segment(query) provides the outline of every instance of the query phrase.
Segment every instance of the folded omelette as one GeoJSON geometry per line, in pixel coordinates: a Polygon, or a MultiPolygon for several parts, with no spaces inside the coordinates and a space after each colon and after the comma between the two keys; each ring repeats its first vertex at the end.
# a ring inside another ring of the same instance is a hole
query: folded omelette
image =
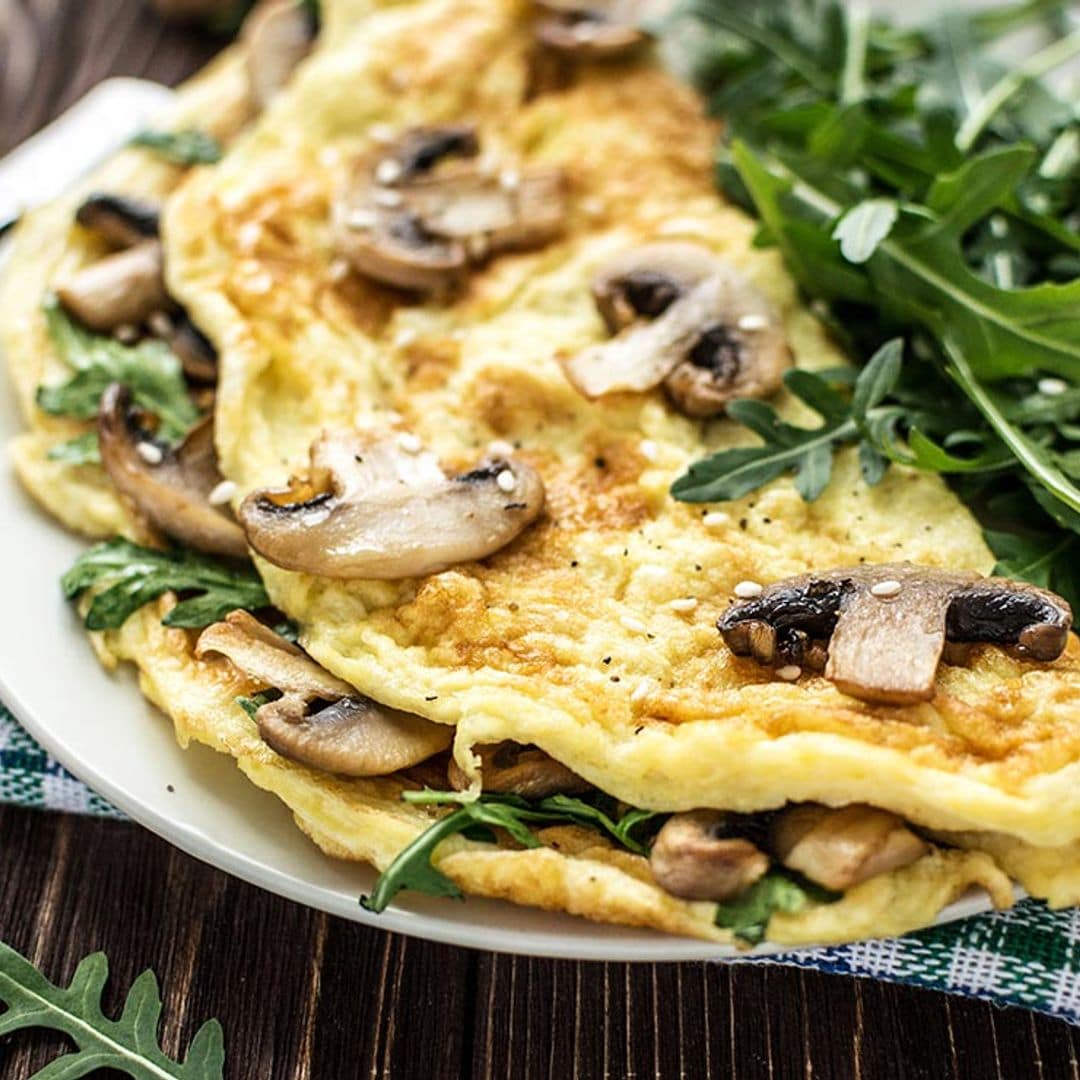
{"type": "MultiPolygon", "coordinates": [[[[323,5],[324,28],[313,51],[218,164],[164,177],[139,159],[23,225],[3,296],[8,352],[31,430],[14,448],[23,482],[68,525],[95,537],[121,533],[152,547],[171,539],[229,561],[251,548],[266,596],[244,610],[175,618],[190,601],[178,587],[93,635],[104,660],[136,663],[145,693],[173,719],[181,742],[197,739],[233,756],[253,782],[276,793],[328,855],[371,862],[384,874],[368,906],[382,908],[401,888],[470,893],[719,941],[831,942],[895,934],[926,925],[970,887],[1007,907],[1016,881],[1057,906],[1077,903],[1080,654],[1065,605],[1049,593],[985,578],[994,562],[971,515],[938,478],[897,467],[871,489],[850,454],[821,498],[806,503],[788,478],[740,500],[701,507],[673,500],[669,486],[693,462],[746,436],[721,415],[730,397],[771,397],[786,419],[803,418],[779,380],[785,369],[834,369],[845,360],[798,296],[777,255],[753,247],[754,224],[714,193],[713,129],[692,93],[661,68],[637,29],[568,17],[565,4],[427,0],[418,3],[323,5]],[[167,292],[214,350],[213,436],[195,467],[121,384],[106,389],[97,422],[55,430],[34,403],[37,387],[60,377],[45,315],[67,272],[96,256],[70,222],[86,192],[116,183],[132,196],[168,195],[160,224],[167,292]],[[46,448],[77,430],[98,430],[103,467],[49,462],[46,448]]],[[[106,593],[78,578],[70,591],[91,609],[106,593]]]]}

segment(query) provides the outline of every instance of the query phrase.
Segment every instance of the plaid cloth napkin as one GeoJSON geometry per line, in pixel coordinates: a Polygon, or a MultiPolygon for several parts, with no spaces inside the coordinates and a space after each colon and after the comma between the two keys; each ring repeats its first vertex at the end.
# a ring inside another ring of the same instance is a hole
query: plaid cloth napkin
{"type": "MultiPolygon", "coordinates": [[[[965,919],[897,939],[862,942],[854,945],[802,951],[753,962],[789,965],[820,971],[875,978],[1023,1007],[1080,1024],[1080,909],[1051,913],[1041,903],[1028,900],[1006,912],[965,919]]],[[[0,704],[0,801],[31,807],[120,818],[125,816],[63,769],[39,747],[0,704]]]]}

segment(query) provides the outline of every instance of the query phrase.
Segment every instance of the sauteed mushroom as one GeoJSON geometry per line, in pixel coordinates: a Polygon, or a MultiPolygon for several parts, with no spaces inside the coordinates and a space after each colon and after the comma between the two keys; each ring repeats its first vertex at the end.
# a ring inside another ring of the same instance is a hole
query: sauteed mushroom
{"type": "Polygon", "coordinates": [[[336,248],[359,273],[386,284],[427,293],[440,293],[459,286],[472,265],[499,251],[533,247],[553,237],[561,227],[564,213],[563,176],[559,169],[505,170],[499,176],[473,162],[480,147],[473,127],[456,126],[414,128],[376,156],[361,163],[351,187],[335,202],[333,211],[336,248]]]}
{"type": "Polygon", "coordinates": [[[617,335],[611,340],[586,349],[565,363],[566,374],[575,387],[590,399],[618,391],[645,391],[663,385],[676,408],[689,416],[704,417],[718,414],[735,397],[763,397],[777,390],[792,359],[777,313],[769,301],[737,269],[696,244],[659,242],[623,253],[603,265],[593,281],[593,296],[608,329],[617,335]]]}
{"type": "MultiPolygon", "coordinates": [[[[536,747],[508,741],[476,746],[472,749],[481,759],[482,789],[487,792],[513,793],[528,799],[541,799],[554,794],[580,794],[591,790],[591,785],[571,770],[536,747]]],[[[472,781],[454,761],[450,761],[448,776],[454,790],[466,790],[472,781]]]]}
{"type": "Polygon", "coordinates": [[[151,525],[168,536],[195,550],[231,557],[247,557],[245,535],[226,506],[211,505],[210,494],[223,480],[217,466],[211,417],[207,417],[191,431],[180,446],[174,449],[156,440],[152,432],[144,427],[139,412],[133,408],[129,389],[114,383],[103,394],[98,423],[99,440],[102,462],[115,486],[151,525]]]}
{"type": "Polygon", "coordinates": [[[900,818],[885,810],[858,804],[835,809],[815,804],[804,804],[785,809],[773,821],[771,835],[772,849],[783,864],[831,890],[842,891],[878,875],[910,865],[929,851],[929,845],[908,828],[900,818]]]}
{"type": "Polygon", "coordinates": [[[324,670],[300,650],[241,610],[202,631],[196,647],[196,655],[201,658],[211,653],[222,654],[251,678],[284,691],[281,699],[261,705],[254,717],[262,737],[277,753],[311,767],[351,777],[383,776],[408,768],[449,747],[454,729],[377,703],[357,693],[353,687],[324,670]]]}
{"type": "Polygon", "coordinates": [[[543,481],[531,467],[515,460],[489,459],[468,473],[447,476],[434,456],[401,436],[343,433],[324,434],[312,447],[310,476],[304,481],[293,480],[288,488],[253,492],[240,507],[239,518],[253,548],[270,561],[284,568],[335,578],[401,579],[435,573],[455,564],[484,558],[505,546],[541,513],[544,501],[543,481]]]}
{"type": "Polygon", "coordinates": [[[763,876],[769,868],[769,859],[749,840],[727,835],[728,815],[721,811],[698,810],[674,815],[662,826],[654,841],[649,856],[650,867],[657,882],[665,891],[687,900],[722,901],[738,895],[763,876]]]}
{"type": "Polygon", "coordinates": [[[63,306],[83,324],[95,331],[108,332],[123,324],[134,325],[142,323],[154,312],[168,308],[171,304],[163,283],[163,253],[159,241],[148,241],[115,254],[107,256],[78,271],[57,286],[56,293],[63,306]]]}
{"type": "Polygon", "coordinates": [[[209,340],[190,319],[186,312],[180,311],[173,320],[173,328],[169,338],[170,348],[180,360],[184,371],[189,379],[200,382],[214,382],[217,378],[217,352],[209,340]]]}
{"type": "Polygon", "coordinates": [[[640,24],[644,16],[648,0],[537,0],[537,6],[543,14],[536,24],[535,31],[538,40],[547,47],[566,53],[589,58],[600,58],[622,54],[642,44],[649,37],[640,24]]]}
{"type": "Polygon", "coordinates": [[[316,29],[304,6],[296,0],[263,0],[253,10],[243,24],[241,40],[246,47],[246,65],[252,97],[260,108],[264,108],[278,91],[284,86],[295,68],[310,51],[316,29]]]}
{"type": "Polygon", "coordinates": [[[76,212],[76,220],[78,224],[96,233],[116,248],[127,248],[148,240],[157,238],[159,234],[160,207],[156,204],[132,197],[107,193],[96,193],[85,199],[76,212]]]}
{"type": "Polygon", "coordinates": [[[797,668],[824,666],[824,674],[844,692],[865,700],[890,704],[907,704],[932,699],[937,668],[947,642],[955,646],[984,642],[1010,648],[1020,657],[1041,661],[1055,660],[1065,648],[1072,619],[1071,607],[1058,595],[1025,583],[904,563],[842,568],[785,579],[763,590],[759,595],[733,605],[717,623],[724,640],[736,655],[753,655],[759,662],[797,668]]]}

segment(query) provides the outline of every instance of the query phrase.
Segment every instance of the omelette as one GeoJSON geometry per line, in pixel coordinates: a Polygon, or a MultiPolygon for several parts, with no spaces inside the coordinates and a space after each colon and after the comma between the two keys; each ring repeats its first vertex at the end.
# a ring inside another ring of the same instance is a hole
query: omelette
{"type": "MultiPolygon", "coordinates": [[[[161,221],[166,287],[216,352],[211,425],[174,450],[121,386],[108,388],[97,424],[105,470],[76,478],[39,460],[53,433],[33,406],[35,388],[54,376],[40,326],[5,343],[36,443],[15,446],[23,481],[69,525],[95,537],[120,532],[151,546],[165,537],[230,560],[252,551],[265,598],[194,621],[188,598],[162,594],[92,636],[105,663],[134,662],[145,694],[173,719],[181,743],[195,739],[233,756],[252,782],[277,794],[327,855],[370,862],[384,873],[368,905],[379,910],[404,886],[479,895],[722,942],[826,943],[897,934],[926,925],[969,888],[1009,906],[1015,881],[1058,907],[1078,902],[1080,653],[1065,602],[1039,589],[985,578],[994,563],[973,517],[937,477],[894,466],[876,488],[865,485],[853,452],[840,454],[830,488],[808,503],[785,477],[739,500],[702,507],[673,500],[669,487],[694,461],[746,439],[722,414],[732,397],[770,397],[787,420],[807,418],[782,385],[788,370],[834,368],[845,360],[796,291],[776,253],[753,247],[754,224],[714,193],[711,172],[715,129],[690,91],[662,69],[635,24],[573,15],[573,5],[482,0],[351,5],[217,166],[192,170],[169,196],[161,221]]],[[[49,209],[54,228],[21,243],[1,303],[34,323],[73,250],[65,230],[77,200],[49,209]]],[[[74,578],[69,591],[89,613],[114,590],[74,578]]]]}

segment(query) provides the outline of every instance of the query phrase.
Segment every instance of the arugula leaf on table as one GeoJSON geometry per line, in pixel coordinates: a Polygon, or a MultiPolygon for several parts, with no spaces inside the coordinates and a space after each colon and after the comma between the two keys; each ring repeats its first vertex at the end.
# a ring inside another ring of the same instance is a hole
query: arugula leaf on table
{"type": "Polygon", "coordinates": [[[72,601],[91,589],[95,591],[83,620],[89,630],[113,629],[120,627],[133,612],[167,592],[177,592],[183,597],[162,621],[170,627],[200,628],[217,621],[235,609],[257,610],[271,605],[264,586],[252,567],[230,565],[207,556],[180,549],[162,551],[141,547],[119,537],[96,545],[82,554],[61,580],[64,596],[72,601]]]}
{"type": "Polygon", "coordinates": [[[459,888],[432,863],[432,856],[444,839],[461,834],[472,839],[494,841],[490,834],[473,830],[503,828],[523,847],[536,848],[542,845],[529,827],[531,822],[549,825],[561,823],[584,825],[607,833],[622,846],[638,854],[644,854],[647,848],[632,834],[648,821],[665,815],[637,809],[627,810],[617,821],[583,800],[560,795],[552,796],[534,803],[512,794],[482,794],[478,799],[462,792],[404,791],[401,799],[412,804],[457,806],[456,810],[436,821],[402,850],[381,874],[370,897],[361,897],[360,904],[373,913],[383,912],[401,890],[410,889],[432,896],[462,897],[459,888]]]}
{"type": "Polygon", "coordinates": [[[159,434],[165,440],[180,440],[199,418],[199,412],[189,395],[179,360],[163,342],[148,339],[132,346],[126,346],[112,338],[92,333],[77,325],[66,313],[55,296],[49,296],[43,306],[50,338],[58,354],[74,371],[74,375],[63,384],[38,387],[37,405],[47,413],[87,420],[96,418],[102,393],[112,382],[120,382],[129,388],[136,404],[157,416],[160,423],[159,434]]]}
{"type": "Polygon", "coordinates": [[[219,141],[208,133],[199,129],[190,128],[172,131],[145,130],[135,135],[131,141],[132,145],[152,151],[171,163],[186,166],[217,163],[221,159],[223,151],[219,141]]]}
{"type": "Polygon", "coordinates": [[[749,945],[757,945],[764,939],[771,916],[777,912],[796,914],[813,905],[834,902],[842,896],[785,871],[772,870],[734,899],[716,904],[715,925],[732,930],[738,939],[749,945]]]}
{"type": "Polygon", "coordinates": [[[118,1020],[106,1018],[100,1001],[108,976],[108,961],[103,953],[90,954],[80,962],[67,988],[52,983],[15,950],[0,941],[0,999],[7,1007],[0,1015],[0,1037],[29,1028],[46,1028],[66,1035],[74,1044],[75,1050],[66,1051],[36,1075],[60,1078],[82,1076],[103,1069],[115,1069],[136,1080],[159,1080],[165,1076],[181,1080],[221,1080],[225,1057],[222,1029],[216,1019],[207,1022],[196,1032],[183,1063],[169,1059],[160,1048],[157,1032],[162,1006],[157,980],[149,970],[135,979],[118,1020]]]}

